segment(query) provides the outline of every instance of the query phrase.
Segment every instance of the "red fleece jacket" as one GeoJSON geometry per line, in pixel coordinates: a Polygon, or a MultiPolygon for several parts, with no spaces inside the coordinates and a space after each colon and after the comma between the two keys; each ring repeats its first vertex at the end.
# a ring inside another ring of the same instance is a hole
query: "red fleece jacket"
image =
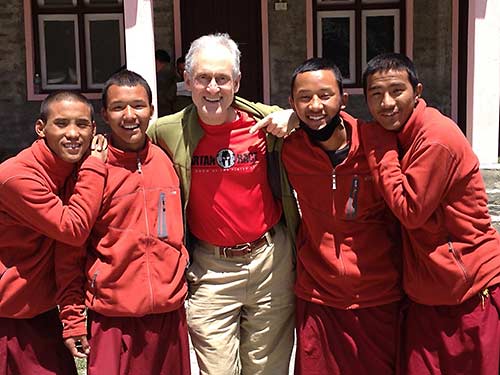
{"type": "Polygon", "coordinates": [[[388,205],[404,226],[403,236],[404,246],[403,266],[404,288],[409,297],[417,303],[429,305],[452,305],[459,304],[476,294],[485,287],[496,284],[500,281],[500,237],[492,227],[487,207],[487,198],[477,159],[468,142],[456,124],[436,110],[427,106],[421,98],[411,117],[400,132],[388,132],[377,124],[366,124],[362,126],[362,137],[368,160],[379,189],[388,205]],[[400,149],[402,153],[401,158],[397,155],[400,149]]]}
{"type": "Polygon", "coordinates": [[[341,116],[348,135],[350,149],[347,158],[334,168],[326,152],[311,141],[303,130],[298,130],[285,140],[282,157],[290,182],[297,194],[302,216],[297,239],[297,277],[295,289],[298,298],[343,309],[361,308],[382,305],[399,300],[402,295],[400,283],[400,242],[399,225],[386,206],[375,185],[359,140],[357,120],[342,111],[341,116]]]}
{"type": "Polygon", "coordinates": [[[88,246],[76,250],[59,243],[56,250],[56,273],[58,284],[58,303],[62,309],[60,314],[64,327],[63,338],[86,334],[84,313],[85,306],[103,315],[117,317],[138,317],[150,314],[172,311],[182,306],[187,292],[187,286],[184,275],[188,260],[188,253],[183,244],[183,224],[179,181],[170,159],[161,149],[148,141],[144,149],[139,152],[125,152],[110,146],[108,152],[108,173],[101,210],[89,240],[88,246]]]}
{"type": "Polygon", "coordinates": [[[53,246],[55,240],[77,245],[85,242],[98,214],[101,203],[106,172],[105,164],[95,157],[88,157],[80,167],[74,192],[65,206],[58,195],[64,190],[65,182],[75,169],[75,165],[63,161],[50,151],[43,140],[38,140],[30,147],[0,165],[0,317],[17,318],[30,318],[56,307],[55,296],[54,257],[53,246]]]}

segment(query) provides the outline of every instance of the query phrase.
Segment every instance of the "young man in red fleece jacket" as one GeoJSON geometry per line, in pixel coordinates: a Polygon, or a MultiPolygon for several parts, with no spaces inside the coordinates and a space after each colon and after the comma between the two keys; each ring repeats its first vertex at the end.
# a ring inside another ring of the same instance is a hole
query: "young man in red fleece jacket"
{"type": "Polygon", "coordinates": [[[161,149],[151,143],[145,132],[153,112],[151,89],[145,80],[134,72],[126,70],[117,73],[108,80],[103,91],[103,118],[112,130],[107,161],[108,173],[101,210],[89,240],[88,248],[70,249],[63,245],[56,247],[56,270],[59,292],[60,316],[64,326],[63,335],[66,344],[74,356],[84,357],[88,354],[88,375],[155,374],[190,375],[189,349],[184,305],[187,289],[184,273],[188,262],[188,255],[183,243],[183,227],[179,181],[169,158],[161,149]],[[88,342],[84,310],[88,307],[88,342]],[[79,353],[77,345],[80,341],[82,346],[79,353]]]}
{"type": "Polygon", "coordinates": [[[404,288],[410,299],[406,317],[402,374],[497,374],[499,368],[500,338],[500,322],[499,317],[500,293],[497,286],[500,280],[500,237],[492,227],[487,208],[487,198],[477,159],[468,142],[455,123],[435,109],[428,107],[421,97],[423,87],[417,77],[413,62],[402,54],[385,54],[373,58],[368,64],[363,76],[364,91],[370,112],[376,123],[362,125],[362,140],[376,183],[387,204],[400,221],[403,228],[403,266],[404,288]]]}
{"type": "Polygon", "coordinates": [[[285,140],[282,157],[290,182],[297,194],[302,216],[297,239],[297,277],[295,286],[296,304],[297,349],[295,371],[296,375],[394,374],[396,369],[400,301],[402,294],[400,283],[400,245],[399,226],[377,190],[360,143],[358,121],[343,111],[348,95],[343,92],[341,72],[333,63],[325,59],[312,58],[301,65],[293,72],[290,103],[301,121],[300,127],[285,140]]]}
{"type": "Polygon", "coordinates": [[[50,95],[42,102],[40,116],[35,125],[35,130],[39,138],[33,145],[0,165],[0,374],[76,374],[75,364],[71,356],[67,354],[60,336],[62,327],[57,317],[53,246],[55,240],[71,244],[82,244],[87,238],[99,211],[106,172],[105,163],[106,153],[97,148],[77,169],[77,164],[87,151],[91,143],[95,130],[92,105],[84,96],[70,92],[59,92],[50,95]],[[67,185],[73,185],[77,177],[74,193],[64,205],[59,197],[67,185]]]}

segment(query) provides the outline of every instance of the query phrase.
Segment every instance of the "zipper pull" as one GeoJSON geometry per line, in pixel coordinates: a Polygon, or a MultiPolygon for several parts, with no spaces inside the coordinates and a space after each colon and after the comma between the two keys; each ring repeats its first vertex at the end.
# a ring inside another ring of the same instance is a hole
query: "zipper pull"
{"type": "Polygon", "coordinates": [[[137,159],[137,170],[139,174],[142,174],[142,167],[141,162],[139,156],[137,159]]]}
{"type": "Polygon", "coordinates": [[[93,289],[91,302],[91,306],[93,306],[96,298],[97,293],[96,286],[96,279],[98,275],[99,271],[97,270],[96,270],[91,281],[90,288],[93,289]]]}
{"type": "Polygon", "coordinates": [[[479,294],[481,301],[481,305],[483,311],[485,308],[485,301],[489,296],[489,290],[486,288],[480,292],[479,294]]]}
{"type": "Polygon", "coordinates": [[[332,190],[336,190],[336,176],[335,172],[333,172],[332,177],[332,190]]]}

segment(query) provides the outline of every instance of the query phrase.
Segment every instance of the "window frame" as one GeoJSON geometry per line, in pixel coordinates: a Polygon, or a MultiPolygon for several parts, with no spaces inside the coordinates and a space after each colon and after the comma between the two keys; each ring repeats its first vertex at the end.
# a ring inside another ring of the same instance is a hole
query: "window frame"
{"type": "Polygon", "coordinates": [[[39,31],[37,23],[37,17],[43,14],[52,15],[76,14],[78,19],[79,58],[78,62],[80,66],[81,84],[80,88],[70,89],[80,92],[90,99],[100,99],[101,93],[101,89],[91,89],[87,87],[86,77],[87,73],[86,63],[84,14],[103,14],[112,13],[121,16],[120,28],[121,52],[122,62],[126,62],[126,56],[124,10],[124,4],[123,0],[117,0],[117,4],[92,5],[91,9],[85,6],[82,0],[71,0],[73,4],[76,2],[76,6],[71,5],[54,7],[55,6],[48,6],[42,9],[33,9],[33,7],[37,7],[40,0],[23,0],[26,65],[26,94],[28,101],[39,101],[44,99],[48,94],[55,90],[45,90],[40,93],[35,92],[35,82],[34,84],[35,73],[40,73],[41,78],[41,65],[39,37],[39,31]]]}
{"type": "Polygon", "coordinates": [[[96,84],[92,82],[92,54],[90,40],[90,21],[105,21],[114,20],[118,21],[119,25],[120,33],[119,37],[120,41],[120,56],[122,63],[126,60],[125,55],[124,21],[123,14],[113,13],[89,13],[84,15],[84,22],[85,26],[84,30],[85,44],[85,49],[87,52],[85,59],[86,67],[86,75],[87,87],[93,90],[102,90],[102,86],[100,84],[96,84]]]}
{"type": "Polygon", "coordinates": [[[406,51],[407,37],[406,19],[408,16],[407,11],[407,7],[411,7],[413,3],[411,0],[337,0],[309,0],[312,4],[312,16],[313,20],[312,29],[312,52],[314,56],[321,56],[321,25],[318,14],[326,12],[354,11],[355,34],[353,39],[355,40],[354,50],[355,72],[354,70],[355,81],[349,80],[344,80],[345,88],[355,93],[362,92],[362,74],[363,70],[366,66],[366,35],[364,34],[366,30],[366,21],[363,15],[368,11],[384,11],[386,14],[393,10],[398,10],[398,19],[394,21],[397,27],[394,40],[400,44],[395,52],[406,51]]]}
{"type": "Polygon", "coordinates": [[[316,47],[318,56],[322,56],[322,35],[323,37],[322,28],[322,20],[326,18],[349,18],[349,69],[351,76],[348,78],[343,76],[343,83],[348,84],[354,84],[356,81],[356,68],[355,31],[355,14],[354,10],[338,10],[336,11],[319,11],[316,13],[317,27],[317,40],[316,47]]]}
{"type": "Polygon", "coordinates": [[[394,22],[394,43],[393,47],[395,52],[399,53],[401,51],[400,46],[401,46],[400,17],[400,9],[370,9],[362,11],[361,20],[362,24],[361,43],[361,58],[362,70],[364,71],[367,65],[367,44],[366,21],[369,16],[384,16],[389,15],[393,16],[394,22]]]}
{"type": "Polygon", "coordinates": [[[42,87],[46,85],[47,91],[64,89],[71,90],[79,90],[82,84],[80,61],[80,54],[79,31],[78,18],[76,14],[38,14],[38,35],[40,51],[46,51],[44,27],[44,21],[73,21],[75,38],[75,49],[77,84],[59,84],[49,83],[46,75],[47,67],[46,54],[44,53],[40,54],[39,59],[40,74],[42,83],[42,87]]]}

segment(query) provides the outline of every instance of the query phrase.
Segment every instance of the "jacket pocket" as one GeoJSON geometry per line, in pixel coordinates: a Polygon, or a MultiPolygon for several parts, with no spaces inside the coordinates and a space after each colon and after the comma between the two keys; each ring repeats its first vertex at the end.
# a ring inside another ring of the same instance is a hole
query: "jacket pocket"
{"type": "Polygon", "coordinates": [[[157,230],[158,238],[163,239],[168,238],[167,220],[166,207],[167,202],[166,201],[166,195],[164,192],[160,192],[159,200],[158,203],[158,207],[157,230]]]}
{"type": "Polygon", "coordinates": [[[358,203],[359,184],[359,180],[358,176],[354,176],[352,182],[348,200],[347,201],[345,212],[347,220],[348,219],[352,219],[356,218],[357,215],[358,203]]]}
{"type": "Polygon", "coordinates": [[[459,268],[462,274],[465,283],[468,284],[470,279],[464,263],[463,263],[462,259],[455,249],[454,248],[452,243],[451,240],[448,240],[448,250],[449,252],[452,256],[455,262],[459,268]]]}
{"type": "Polygon", "coordinates": [[[183,228],[182,209],[180,195],[180,190],[176,188],[167,189],[159,192],[157,206],[156,231],[157,238],[161,240],[167,240],[173,243],[181,243],[183,238],[184,233],[183,228]]]}

